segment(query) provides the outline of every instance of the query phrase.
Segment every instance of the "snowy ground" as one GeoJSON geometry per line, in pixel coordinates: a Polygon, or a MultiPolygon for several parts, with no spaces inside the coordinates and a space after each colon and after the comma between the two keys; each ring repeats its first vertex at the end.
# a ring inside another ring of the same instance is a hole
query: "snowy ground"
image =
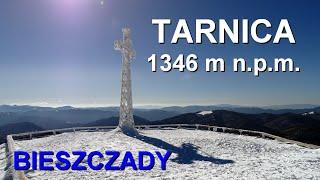
{"type": "Polygon", "coordinates": [[[116,132],[86,132],[68,133],[37,139],[22,141],[16,141],[16,148],[29,151],[36,150],[65,150],[70,152],[73,150],[80,150],[91,151],[98,150],[102,152],[106,150],[130,151],[135,152],[142,150],[152,151],[159,150],[163,152],[166,149],[174,151],[167,164],[167,170],[163,171],[158,167],[159,163],[156,160],[156,165],[152,171],[134,171],[130,169],[123,171],[107,171],[103,170],[99,171],[31,171],[26,172],[27,177],[33,179],[143,179],[320,179],[320,149],[307,149],[296,145],[284,144],[276,141],[252,137],[207,131],[193,130],[181,130],[147,130],[141,131],[142,137],[138,138],[129,137],[116,132]]]}

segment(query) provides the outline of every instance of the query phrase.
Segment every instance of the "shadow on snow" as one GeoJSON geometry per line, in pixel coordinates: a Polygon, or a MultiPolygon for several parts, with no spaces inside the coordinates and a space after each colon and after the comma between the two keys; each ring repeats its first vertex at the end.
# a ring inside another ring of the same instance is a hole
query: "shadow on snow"
{"type": "Polygon", "coordinates": [[[144,142],[150,144],[159,148],[167,150],[178,155],[176,158],[172,159],[172,161],[181,164],[191,164],[195,161],[207,161],[216,164],[225,164],[234,163],[234,161],[232,160],[221,159],[213,157],[210,155],[205,155],[205,156],[198,153],[199,147],[196,146],[191,143],[184,143],[179,147],[175,146],[164,141],[156,138],[143,135],[139,134],[141,135],[134,136],[130,136],[130,137],[135,138],[144,142]]]}

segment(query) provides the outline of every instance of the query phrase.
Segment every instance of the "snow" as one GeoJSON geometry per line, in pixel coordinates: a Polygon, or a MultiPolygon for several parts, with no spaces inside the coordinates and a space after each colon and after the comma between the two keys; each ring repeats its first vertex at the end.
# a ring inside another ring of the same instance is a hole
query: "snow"
{"type": "Polygon", "coordinates": [[[5,176],[6,171],[5,170],[7,162],[6,159],[6,149],[5,144],[1,144],[0,147],[0,179],[3,179],[5,176]]]}
{"type": "MultiPolygon", "coordinates": [[[[292,144],[287,144],[276,141],[253,137],[208,131],[176,129],[168,130],[144,130],[140,131],[141,137],[137,138],[131,137],[111,131],[107,132],[86,132],[66,133],[32,140],[16,141],[16,148],[30,152],[34,150],[54,150],[52,151],[65,150],[69,152],[76,150],[84,150],[88,152],[96,150],[103,152],[107,150],[125,151],[130,150],[134,154],[141,150],[152,151],[158,150],[164,153],[166,149],[173,152],[168,162],[166,171],[160,170],[158,161],[156,159],[156,166],[150,171],[134,171],[129,168],[124,171],[105,171],[107,170],[95,171],[90,170],[84,171],[37,171],[29,170],[26,174],[27,178],[34,179],[104,179],[108,178],[113,179],[320,179],[320,149],[311,149],[305,148],[292,144]]],[[[94,162],[98,162],[97,158],[94,162]]]]}
{"type": "Polygon", "coordinates": [[[303,113],[302,115],[306,116],[307,115],[312,115],[316,113],[312,111],[311,112],[303,113]]]}
{"type": "Polygon", "coordinates": [[[202,111],[196,114],[202,115],[206,115],[214,113],[211,111],[202,111]]]}

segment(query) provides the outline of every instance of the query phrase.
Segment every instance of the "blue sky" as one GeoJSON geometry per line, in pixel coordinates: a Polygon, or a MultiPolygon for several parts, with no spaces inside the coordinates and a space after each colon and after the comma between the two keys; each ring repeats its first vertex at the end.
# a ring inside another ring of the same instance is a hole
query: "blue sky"
{"type": "Polygon", "coordinates": [[[100,0],[12,0],[0,2],[0,104],[26,104],[55,106],[60,105],[93,106],[118,105],[120,98],[120,76],[121,60],[120,53],[113,49],[113,41],[121,38],[121,27],[128,26],[132,29],[133,43],[137,55],[132,65],[133,91],[133,104],[146,105],[230,104],[247,105],[307,104],[320,104],[320,78],[319,44],[320,40],[319,29],[319,3],[315,1],[304,2],[292,1],[240,1],[187,1],[159,0],[155,1],[145,0],[105,0],[102,5],[100,0]],[[169,43],[157,44],[157,27],[151,24],[152,18],[170,18],[174,24],[168,27],[167,40],[171,38],[177,19],[187,19],[194,34],[195,19],[206,18],[216,20],[225,19],[229,22],[233,19],[247,19],[251,22],[256,19],[263,18],[268,19],[274,26],[269,33],[274,34],[280,19],[284,18],[288,19],[297,44],[289,44],[287,40],[277,44],[258,44],[251,41],[248,45],[230,43],[222,44],[212,44],[205,42],[200,45],[191,45],[182,40],[177,44],[173,45],[169,43]],[[158,54],[167,53],[173,55],[195,53],[199,56],[199,64],[203,66],[205,57],[224,57],[227,63],[227,68],[230,67],[232,58],[237,57],[248,58],[248,64],[252,63],[253,57],[264,57],[269,60],[276,57],[291,57],[302,70],[298,73],[264,73],[258,78],[249,73],[237,73],[231,72],[230,68],[224,73],[207,73],[202,69],[194,73],[186,72],[152,72],[147,59],[153,52],[158,54]]]}

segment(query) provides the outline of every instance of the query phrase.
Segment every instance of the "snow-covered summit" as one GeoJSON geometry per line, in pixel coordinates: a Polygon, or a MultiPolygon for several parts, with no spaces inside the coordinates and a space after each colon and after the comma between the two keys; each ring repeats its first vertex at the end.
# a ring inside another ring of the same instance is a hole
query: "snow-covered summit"
{"type": "MultiPolygon", "coordinates": [[[[167,170],[163,171],[158,168],[148,171],[134,171],[129,168],[124,171],[94,171],[90,170],[86,171],[27,171],[26,176],[31,179],[137,179],[302,179],[320,179],[320,149],[309,149],[294,145],[281,143],[277,141],[253,137],[207,131],[195,130],[172,129],[170,130],[144,130],[140,132],[143,135],[139,138],[130,137],[119,133],[111,132],[86,132],[66,133],[32,140],[16,141],[16,148],[29,151],[50,150],[56,151],[61,150],[69,151],[78,150],[84,150],[88,152],[96,150],[101,151],[110,150],[138,152],[140,150],[153,151],[157,150],[160,151],[171,150],[173,153],[167,164],[167,170]]],[[[94,159],[95,163],[98,163],[99,159],[94,159]]]]}
{"type": "Polygon", "coordinates": [[[202,115],[206,115],[214,113],[211,111],[202,111],[197,113],[197,114],[202,115]]]}
{"type": "Polygon", "coordinates": [[[305,116],[308,115],[312,115],[316,113],[313,111],[309,112],[308,112],[301,114],[305,116]]]}

